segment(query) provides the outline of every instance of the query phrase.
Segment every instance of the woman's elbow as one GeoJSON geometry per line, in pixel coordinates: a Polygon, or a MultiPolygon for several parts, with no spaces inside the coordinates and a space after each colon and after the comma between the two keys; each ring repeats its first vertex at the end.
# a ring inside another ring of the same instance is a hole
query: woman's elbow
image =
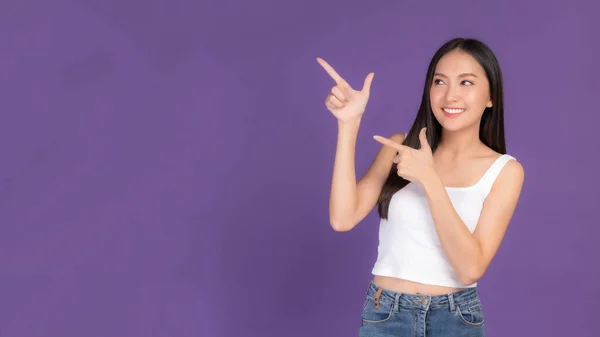
{"type": "Polygon", "coordinates": [[[483,274],[479,268],[470,268],[469,270],[464,272],[459,275],[460,281],[466,286],[468,286],[474,284],[480,280],[482,278],[483,274]]]}
{"type": "Polygon", "coordinates": [[[352,222],[347,220],[342,220],[331,218],[330,220],[330,224],[333,230],[337,232],[345,232],[350,230],[356,225],[352,222]]]}

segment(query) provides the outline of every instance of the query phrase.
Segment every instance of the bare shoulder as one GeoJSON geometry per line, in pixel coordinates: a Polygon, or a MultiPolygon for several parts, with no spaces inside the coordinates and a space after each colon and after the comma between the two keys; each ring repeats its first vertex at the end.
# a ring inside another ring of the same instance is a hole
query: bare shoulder
{"type": "MultiPolygon", "coordinates": [[[[521,163],[515,157],[511,156],[511,160],[508,160],[500,173],[499,179],[503,176],[508,176],[510,180],[516,178],[522,180],[524,176],[524,169],[521,163]]],[[[492,162],[502,156],[503,154],[495,151],[487,146],[486,151],[482,153],[481,159],[485,159],[487,161],[492,161],[492,162]]]]}
{"type": "Polygon", "coordinates": [[[405,134],[403,133],[395,133],[389,138],[392,140],[396,142],[401,143],[405,140],[405,134]]]}
{"type": "Polygon", "coordinates": [[[525,171],[523,166],[517,159],[513,157],[512,159],[507,161],[505,165],[500,172],[493,186],[493,190],[497,191],[499,193],[520,193],[524,181],[525,175],[525,171]]]}
{"type": "MultiPolygon", "coordinates": [[[[397,153],[394,149],[388,146],[382,145],[371,165],[365,174],[357,181],[357,205],[354,213],[350,221],[351,225],[345,230],[349,230],[352,228],[366,217],[376,204],[384,184],[389,174],[393,164],[393,159],[397,153]]],[[[396,133],[388,138],[395,142],[400,143],[404,142],[405,135],[401,133],[396,133]]]]}
{"type": "Polygon", "coordinates": [[[517,159],[513,157],[513,159],[509,160],[505,165],[500,175],[504,177],[504,179],[516,180],[518,182],[524,180],[525,171],[523,166],[517,159]]]}
{"type": "MultiPolygon", "coordinates": [[[[373,163],[373,166],[379,166],[384,165],[383,173],[387,175],[389,169],[388,165],[392,163],[393,158],[396,156],[397,152],[396,150],[390,147],[385,145],[381,145],[381,147],[377,154],[373,163]]],[[[399,144],[403,143],[405,139],[405,134],[401,133],[395,133],[388,138],[391,140],[399,144]]]]}
{"type": "MultiPolygon", "coordinates": [[[[388,146],[383,145],[382,144],[369,168],[363,177],[358,181],[359,185],[373,184],[378,191],[387,177],[393,163],[393,159],[397,154],[396,150],[388,146]]],[[[405,136],[401,133],[395,133],[389,137],[389,139],[400,144],[400,143],[404,142],[405,136]]]]}

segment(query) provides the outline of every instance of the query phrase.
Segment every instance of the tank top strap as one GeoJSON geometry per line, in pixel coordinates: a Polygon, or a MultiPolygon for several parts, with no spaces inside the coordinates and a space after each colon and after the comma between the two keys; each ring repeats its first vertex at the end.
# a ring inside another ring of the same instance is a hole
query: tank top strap
{"type": "Polygon", "coordinates": [[[490,192],[492,187],[498,176],[506,164],[511,160],[517,160],[512,156],[507,154],[503,154],[497,158],[488,169],[485,173],[481,179],[479,183],[479,187],[486,196],[490,192]]]}

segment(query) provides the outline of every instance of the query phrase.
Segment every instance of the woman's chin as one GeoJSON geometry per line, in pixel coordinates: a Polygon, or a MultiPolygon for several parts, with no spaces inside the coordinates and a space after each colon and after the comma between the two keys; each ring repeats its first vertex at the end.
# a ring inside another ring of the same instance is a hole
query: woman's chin
{"type": "Polygon", "coordinates": [[[470,128],[480,122],[474,121],[468,118],[463,117],[472,117],[467,115],[463,115],[458,117],[448,118],[444,115],[436,116],[438,121],[445,131],[455,132],[464,130],[470,128]]]}

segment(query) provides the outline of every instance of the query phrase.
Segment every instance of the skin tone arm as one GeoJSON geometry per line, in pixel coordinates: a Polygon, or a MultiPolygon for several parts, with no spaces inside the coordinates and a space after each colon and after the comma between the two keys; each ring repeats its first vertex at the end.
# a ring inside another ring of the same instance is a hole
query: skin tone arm
{"type": "Polygon", "coordinates": [[[471,234],[453,206],[444,185],[433,167],[433,157],[423,129],[420,136],[422,147],[418,150],[407,147],[385,138],[377,136],[374,138],[381,143],[395,149],[399,152],[398,159],[398,174],[406,179],[417,182],[423,186],[432,216],[441,245],[453,268],[466,286],[478,281],[484,274],[496,253],[502,241],[515,210],[522,188],[524,180],[524,169],[519,162],[512,160],[508,162],[500,173],[492,187],[485,201],[476,230],[471,234]]]}
{"type": "MultiPolygon", "coordinates": [[[[366,76],[362,90],[354,90],[327,62],[317,57],[317,61],[336,83],[326,98],[325,104],[328,109],[336,118],[338,122],[338,133],[329,203],[329,214],[331,227],[337,231],[349,231],[365,218],[376,204],[382,187],[393,164],[393,159],[396,153],[395,149],[384,146],[379,151],[370,167],[361,179],[357,183],[355,168],[355,151],[357,136],[363,114],[370,95],[370,89],[374,74],[370,73],[366,76]]],[[[404,142],[404,135],[397,134],[390,138],[399,143],[404,142]]]]}
{"type": "MultiPolygon", "coordinates": [[[[337,231],[347,231],[353,228],[369,214],[376,204],[383,185],[388,175],[396,153],[394,149],[384,146],[379,151],[370,167],[361,179],[357,183],[355,171],[355,145],[360,122],[339,124],[337,148],[335,157],[329,205],[330,221],[332,228],[337,231]]],[[[401,144],[404,140],[404,134],[395,134],[390,139],[401,144]]]]}
{"type": "Polygon", "coordinates": [[[472,235],[455,210],[441,181],[437,175],[431,174],[423,183],[424,189],[442,247],[453,267],[465,285],[469,285],[478,281],[484,274],[496,253],[502,241],[517,204],[524,180],[524,170],[521,164],[511,159],[506,165],[499,175],[486,199],[476,229],[472,235]]]}

